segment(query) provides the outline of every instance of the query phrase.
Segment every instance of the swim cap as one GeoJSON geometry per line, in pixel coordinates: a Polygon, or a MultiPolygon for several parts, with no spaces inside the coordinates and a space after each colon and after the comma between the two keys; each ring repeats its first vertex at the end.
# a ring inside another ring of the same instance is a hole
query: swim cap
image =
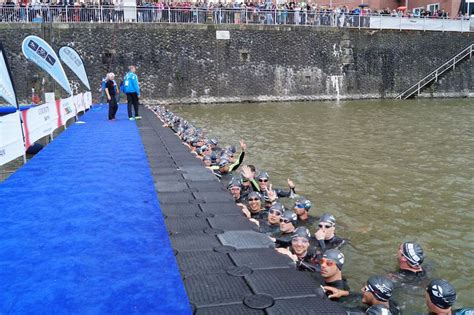
{"type": "Polygon", "coordinates": [[[238,178],[233,177],[230,181],[227,187],[229,189],[233,187],[237,187],[241,188],[241,180],[238,178]]]}
{"type": "Polygon", "coordinates": [[[415,267],[417,267],[423,262],[424,258],[423,250],[422,248],[419,244],[412,242],[406,242],[402,244],[402,255],[408,260],[409,264],[415,267]]]}
{"type": "Polygon", "coordinates": [[[327,222],[333,224],[331,225],[335,225],[336,221],[335,217],[331,214],[327,213],[325,213],[320,217],[319,222],[327,222]]]}
{"type": "Polygon", "coordinates": [[[339,269],[340,270],[342,269],[344,262],[345,259],[343,253],[340,251],[336,249],[329,249],[324,252],[323,257],[329,260],[334,261],[339,269]]]}
{"type": "Polygon", "coordinates": [[[251,198],[256,198],[261,199],[262,197],[260,193],[255,191],[253,191],[248,194],[248,199],[251,198]]]}
{"type": "Polygon", "coordinates": [[[228,160],[224,158],[222,158],[219,163],[219,167],[224,167],[230,163],[229,160],[228,160]]]}
{"type": "Polygon", "coordinates": [[[303,237],[308,240],[310,239],[310,233],[308,229],[302,226],[297,228],[296,228],[291,237],[292,239],[296,237],[303,237]]]}
{"type": "Polygon", "coordinates": [[[212,161],[210,156],[204,156],[203,159],[203,161],[208,161],[206,160],[212,161]]]}
{"type": "Polygon", "coordinates": [[[215,145],[219,144],[218,143],[218,141],[216,139],[212,138],[208,141],[212,144],[215,145]]]}
{"type": "Polygon", "coordinates": [[[228,151],[232,152],[234,155],[236,152],[236,147],[233,145],[232,145],[228,147],[228,151]]]}
{"type": "Polygon", "coordinates": [[[301,205],[306,211],[309,211],[312,205],[310,200],[309,200],[304,197],[299,197],[295,202],[295,208],[297,205],[301,205]]]}
{"type": "Polygon", "coordinates": [[[257,179],[269,179],[269,176],[267,172],[262,170],[262,172],[261,170],[257,176],[257,179]]]}
{"type": "Polygon", "coordinates": [[[285,208],[284,207],[281,203],[277,202],[273,204],[270,208],[270,210],[275,210],[279,211],[283,214],[285,212],[285,208]]]}
{"type": "Polygon", "coordinates": [[[297,214],[290,210],[288,210],[282,213],[281,219],[286,219],[290,220],[293,225],[295,225],[297,221],[297,214]]]}
{"type": "Polygon", "coordinates": [[[372,292],[376,299],[383,302],[387,302],[390,298],[392,296],[392,292],[394,287],[392,281],[384,277],[380,276],[372,276],[368,279],[367,283],[367,287],[370,292],[372,292]]]}
{"type": "Polygon", "coordinates": [[[206,145],[204,145],[200,147],[200,151],[202,152],[208,149],[208,146],[206,145]]]}
{"type": "Polygon", "coordinates": [[[367,309],[365,314],[368,315],[392,315],[392,314],[388,308],[381,304],[377,304],[372,306],[367,309]]]}
{"type": "Polygon", "coordinates": [[[456,291],[454,287],[447,281],[442,279],[433,279],[428,285],[426,289],[430,298],[431,302],[438,307],[442,309],[447,309],[455,303],[456,299],[456,291]]]}
{"type": "Polygon", "coordinates": [[[212,163],[216,162],[217,158],[217,154],[214,152],[212,152],[210,157],[212,162],[214,162],[212,163]]]}

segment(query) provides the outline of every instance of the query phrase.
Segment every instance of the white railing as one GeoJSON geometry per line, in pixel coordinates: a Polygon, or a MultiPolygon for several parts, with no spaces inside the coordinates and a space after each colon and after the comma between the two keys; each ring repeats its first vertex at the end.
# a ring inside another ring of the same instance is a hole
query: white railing
{"type": "Polygon", "coordinates": [[[270,10],[250,8],[230,9],[211,8],[207,9],[199,8],[166,8],[153,6],[141,7],[99,6],[94,7],[66,6],[53,6],[38,5],[25,7],[14,7],[0,6],[0,22],[7,23],[59,23],[94,22],[117,23],[128,22],[151,23],[183,23],[206,24],[246,24],[319,26],[353,28],[414,30],[431,31],[448,31],[467,32],[474,31],[474,20],[463,18],[456,19],[433,17],[410,17],[386,16],[378,14],[362,15],[353,15],[346,13],[335,13],[331,11],[311,10],[270,10]]]}
{"type": "Polygon", "coordinates": [[[427,85],[434,81],[437,81],[440,76],[447,71],[451,69],[455,70],[455,66],[465,58],[469,57],[470,58],[472,57],[474,50],[474,44],[472,44],[466,48],[462,51],[427,75],[418,82],[397,96],[396,99],[407,99],[415,94],[420,95],[421,90],[427,85]]]}

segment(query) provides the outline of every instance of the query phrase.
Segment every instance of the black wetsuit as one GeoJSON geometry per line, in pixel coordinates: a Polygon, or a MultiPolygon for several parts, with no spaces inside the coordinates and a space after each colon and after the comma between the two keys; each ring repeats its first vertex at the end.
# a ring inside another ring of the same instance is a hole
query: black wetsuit
{"type": "MultiPolygon", "coordinates": [[[[303,258],[298,258],[298,260],[296,263],[296,268],[301,271],[319,272],[318,271],[318,263],[315,258],[315,256],[314,249],[308,248],[308,250],[306,254],[303,258]]],[[[290,251],[294,254],[293,250],[290,247],[290,251]]]]}
{"type": "Polygon", "coordinates": [[[275,237],[276,235],[280,233],[280,229],[279,224],[270,225],[268,221],[269,220],[261,220],[259,226],[259,231],[260,233],[264,233],[269,236],[271,237],[275,237]]]}
{"type": "MultiPolygon", "coordinates": [[[[259,221],[267,221],[268,215],[268,211],[264,209],[262,209],[258,212],[254,213],[251,212],[251,218],[255,219],[259,221]]],[[[249,211],[251,211],[250,208],[249,211]]]]}
{"type": "MultiPolygon", "coordinates": [[[[346,308],[347,310],[347,315],[362,315],[366,313],[366,310],[370,307],[366,305],[364,305],[356,308],[350,307],[351,308],[346,308]]],[[[389,309],[392,315],[401,315],[402,313],[397,303],[391,300],[389,300],[389,309]]],[[[354,296],[357,296],[360,301],[361,297],[361,294],[357,293],[359,294],[352,295],[352,294],[348,297],[354,298],[354,296]]]]}
{"type": "Polygon", "coordinates": [[[325,251],[329,249],[336,249],[340,250],[345,244],[345,240],[337,236],[335,236],[329,240],[317,240],[316,245],[316,251],[315,249],[316,258],[320,259],[325,251]]]}
{"type": "Polygon", "coordinates": [[[406,284],[425,287],[425,283],[429,280],[425,270],[414,272],[409,270],[401,269],[396,273],[389,274],[390,279],[393,281],[395,288],[399,288],[406,284]]]}
{"type": "MultiPolygon", "coordinates": [[[[324,286],[328,286],[336,288],[341,290],[350,291],[350,289],[345,278],[341,279],[343,280],[338,280],[331,282],[324,282],[324,286]]],[[[343,301],[344,299],[344,297],[340,297],[342,298],[331,298],[332,301],[343,301]]],[[[331,292],[327,292],[328,296],[330,293],[331,292]]]]}
{"type": "Polygon", "coordinates": [[[108,117],[109,120],[115,119],[115,118],[118,108],[116,97],[116,85],[115,81],[111,80],[108,80],[106,84],[106,88],[108,91],[110,98],[108,101],[109,106],[108,117]]]}
{"type": "Polygon", "coordinates": [[[288,233],[284,233],[280,231],[279,233],[275,235],[276,240],[275,243],[277,248],[286,248],[291,246],[291,240],[293,233],[293,232],[288,233]]]}

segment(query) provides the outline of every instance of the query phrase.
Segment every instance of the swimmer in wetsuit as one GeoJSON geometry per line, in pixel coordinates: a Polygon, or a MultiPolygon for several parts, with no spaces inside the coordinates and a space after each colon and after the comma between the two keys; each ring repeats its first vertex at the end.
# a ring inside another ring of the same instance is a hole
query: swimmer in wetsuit
{"type": "Polygon", "coordinates": [[[316,272],[316,265],[317,263],[314,259],[314,253],[310,247],[309,238],[310,240],[310,233],[308,229],[304,227],[299,227],[295,229],[295,230],[291,238],[291,244],[290,248],[277,248],[277,251],[290,257],[295,263],[297,269],[301,271],[305,271],[316,272]]]}
{"type": "Polygon", "coordinates": [[[335,235],[335,228],[336,220],[334,216],[330,214],[326,213],[320,217],[318,227],[320,228],[315,232],[315,237],[317,241],[316,248],[316,255],[319,260],[327,249],[341,249],[345,244],[345,240],[335,235]]]}
{"type": "Polygon", "coordinates": [[[268,215],[267,220],[259,220],[258,222],[259,228],[259,232],[264,233],[271,237],[275,237],[280,231],[280,219],[285,210],[284,206],[280,203],[274,203],[268,211],[268,215]]]}
{"type": "Polygon", "coordinates": [[[292,210],[287,210],[281,215],[280,220],[280,232],[275,235],[275,244],[277,248],[282,247],[287,248],[291,246],[291,239],[296,228],[297,216],[292,210]]]}
{"type": "Polygon", "coordinates": [[[298,217],[298,224],[303,224],[307,222],[309,218],[309,217],[308,213],[312,206],[312,202],[304,197],[300,196],[295,200],[295,204],[293,209],[297,215],[298,217]]]}
{"type": "Polygon", "coordinates": [[[421,267],[424,260],[424,253],[422,248],[419,244],[412,242],[406,242],[401,244],[400,244],[397,256],[399,264],[399,271],[396,273],[389,274],[389,276],[392,280],[396,288],[400,287],[404,284],[413,284],[418,285],[422,284],[422,282],[427,280],[427,276],[425,270],[421,267]]]}
{"type": "Polygon", "coordinates": [[[320,268],[320,273],[324,281],[323,287],[328,297],[329,298],[334,301],[338,301],[344,296],[338,296],[342,294],[333,295],[333,291],[338,292],[339,290],[346,291],[348,296],[350,289],[346,280],[342,275],[342,269],[344,262],[344,257],[343,253],[336,249],[329,249],[324,252],[323,257],[319,260],[320,268]]]}
{"type": "Polygon", "coordinates": [[[457,309],[453,310],[452,307],[456,301],[457,295],[455,288],[448,281],[441,279],[433,279],[426,288],[425,299],[428,310],[430,315],[474,315],[474,308],[467,308],[457,309]]]}

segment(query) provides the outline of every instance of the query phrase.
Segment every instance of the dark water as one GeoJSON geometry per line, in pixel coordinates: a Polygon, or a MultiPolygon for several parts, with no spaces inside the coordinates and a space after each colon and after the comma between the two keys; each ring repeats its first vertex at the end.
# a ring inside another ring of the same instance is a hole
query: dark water
{"type": "MultiPolygon", "coordinates": [[[[316,216],[324,212],[332,212],[338,220],[337,234],[350,239],[353,245],[344,249],[347,258],[343,271],[352,289],[357,291],[371,274],[384,274],[397,268],[396,252],[400,243],[409,240],[419,242],[425,250],[426,262],[433,276],[446,278],[458,289],[458,300],[456,307],[474,305],[474,104],[470,99],[445,100],[385,101],[365,101],[206,105],[178,106],[171,109],[192,121],[225,144],[237,144],[240,138],[245,139],[249,147],[245,162],[269,171],[272,181],[276,187],[284,187],[288,177],[295,181],[298,193],[309,198],[314,204],[311,213],[316,216]]],[[[415,289],[397,297],[406,314],[426,313],[422,291],[415,289]]]]}

